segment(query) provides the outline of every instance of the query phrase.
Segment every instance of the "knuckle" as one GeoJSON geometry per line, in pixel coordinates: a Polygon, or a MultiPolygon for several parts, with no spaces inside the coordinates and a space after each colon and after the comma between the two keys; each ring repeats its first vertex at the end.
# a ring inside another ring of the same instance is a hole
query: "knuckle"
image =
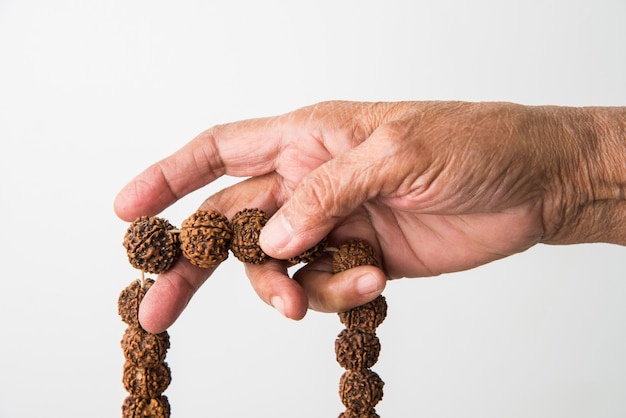
{"type": "Polygon", "coordinates": [[[335,194],[332,180],[326,170],[321,167],[312,175],[308,176],[303,179],[297,192],[294,196],[294,201],[295,209],[302,214],[310,217],[323,215],[324,216],[336,216],[335,194]]]}

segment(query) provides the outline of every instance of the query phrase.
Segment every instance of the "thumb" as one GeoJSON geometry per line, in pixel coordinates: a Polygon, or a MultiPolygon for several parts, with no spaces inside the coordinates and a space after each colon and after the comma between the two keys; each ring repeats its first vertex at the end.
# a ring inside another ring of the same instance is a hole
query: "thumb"
{"type": "Polygon", "coordinates": [[[283,259],[298,255],[321,240],[344,218],[365,202],[377,196],[389,180],[390,166],[394,165],[393,159],[402,157],[388,146],[389,131],[380,126],[368,139],[356,147],[330,160],[309,173],[296,187],[292,195],[272,217],[264,227],[260,236],[260,245],[267,254],[274,258],[283,259]]]}

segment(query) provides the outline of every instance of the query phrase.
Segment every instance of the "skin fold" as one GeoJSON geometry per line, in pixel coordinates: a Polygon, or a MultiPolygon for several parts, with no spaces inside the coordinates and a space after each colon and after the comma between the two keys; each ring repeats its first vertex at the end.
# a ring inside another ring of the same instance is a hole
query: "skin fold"
{"type": "MultiPolygon", "coordinates": [[[[526,106],[512,103],[426,102],[371,103],[334,101],[315,104],[280,116],[229,123],[208,129],[170,156],[147,168],[120,191],[113,206],[119,218],[130,222],[140,215],[155,215],[184,196],[224,175],[247,178],[209,197],[200,208],[217,210],[229,218],[241,208],[258,207],[272,216],[259,238],[263,250],[276,259],[262,265],[246,265],[246,271],[257,294],[288,318],[301,319],[309,308],[332,313],[368,302],[383,292],[387,279],[422,277],[469,269],[525,250],[538,243],[559,244],[594,242],[626,244],[626,107],[594,107],[526,106]],[[325,257],[304,267],[290,278],[283,260],[302,252],[328,235],[331,245],[353,237],[368,240],[382,259],[382,269],[366,266],[333,275],[325,257]]],[[[158,333],[171,325],[214,269],[200,269],[181,258],[170,271],[161,274],[144,299],[139,314],[145,330],[158,333]]]]}

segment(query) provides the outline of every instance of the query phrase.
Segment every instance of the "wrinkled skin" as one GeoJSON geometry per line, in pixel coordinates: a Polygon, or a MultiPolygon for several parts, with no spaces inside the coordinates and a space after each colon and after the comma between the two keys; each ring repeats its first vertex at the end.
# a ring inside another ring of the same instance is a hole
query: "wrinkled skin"
{"type": "MultiPolygon", "coordinates": [[[[624,109],[532,107],[508,103],[420,102],[381,103],[325,102],[276,117],[244,121],[212,127],[171,156],[149,167],[122,190],[114,203],[117,215],[130,222],[139,215],[154,215],[187,194],[224,175],[251,177],[208,198],[201,208],[218,210],[229,218],[242,208],[259,207],[273,216],[263,230],[260,243],[266,254],[284,260],[309,248],[328,234],[332,245],[356,236],[372,243],[382,259],[382,269],[366,266],[331,275],[328,260],[319,260],[298,271],[293,280],[287,276],[286,264],[276,260],[260,265],[246,265],[247,274],[259,296],[289,318],[302,319],[308,308],[328,312],[342,311],[370,301],[381,293],[388,278],[431,276],[472,268],[525,250],[539,242],[564,243],[604,240],[618,242],[624,238],[604,235],[611,225],[602,225],[595,200],[609,202],[605,211],[622,211],[624,173],[614,174],[604,163],[592,164],[619,145],[616,140],[624,126],[624,109]],[[620,117],[617,128],[605,122],[620,117]]],[[[214,270],[196,268],[183,259],[160,277],[142,302],[140,321],[148,331],[161,332],[174,322],[194,293],[214,270]]]]}

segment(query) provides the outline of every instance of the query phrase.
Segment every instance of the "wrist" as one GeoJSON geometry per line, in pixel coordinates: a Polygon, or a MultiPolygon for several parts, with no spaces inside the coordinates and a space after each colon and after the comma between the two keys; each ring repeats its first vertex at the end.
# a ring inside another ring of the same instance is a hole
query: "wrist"
{"type": "Polygon", "coordinates": [[[596,107],[580,108],[544,107],[550,134],[550,139],[555,145],[557,157],[548,171],[549,177],[546,204],[549,219],[546,223],[546,235],[543,242],[553,244],[567,244],[591,242],[602,242],[626,245],[626,107],[596,107]]]}

